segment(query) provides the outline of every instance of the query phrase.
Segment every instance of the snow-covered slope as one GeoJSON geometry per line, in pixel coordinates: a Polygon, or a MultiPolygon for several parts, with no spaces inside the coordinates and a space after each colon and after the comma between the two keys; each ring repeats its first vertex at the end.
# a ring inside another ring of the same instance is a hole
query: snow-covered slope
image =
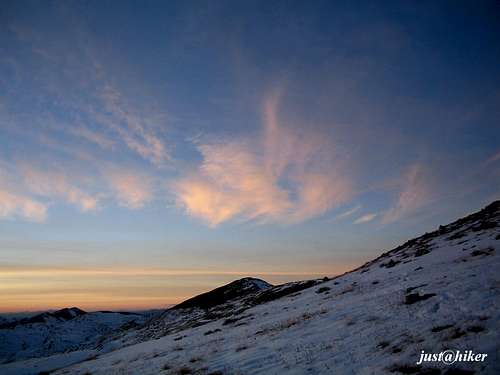
{"type": "Polygon", "coordinates": [[[500,319],[500,202],[495,202],[482,211],[408,242],[351,272],[329,280],[319,280],[265,288],[209,308],[171,309],[142,327],[111,338],[95,350],[79,351],[47,358],[19,362],[0,366],[0,374],[35,374],[41,371],[59,369],[56,374],[326,374],[496,374],[500,373],[499,333],[500,319]],[[435,354],[448,349],[489,354],[484,362],[446,364],[438,363],[416,364],[422,351],[435,354]]]}
{"type": "Polygon", "coordinates": [[[104,312],[95,312],[89,313],[74,307],[51,312],[46,312],[18,320],[13,320],[0,325],[0,363],[11,362],[36,357],[42,357],[58,353],[77,349],[86,346],[92,346],[102,336],[112,332],[123,326],[128,327],[132,323],[142,323],[146,320],[146,316],[136,313],[104,312]]]}
{"type": "Polygon", "coordinates": [[[322,282],[324,280],[313,280],[293,282],[277,286],[273,286],[262,280],[251,278],[243,278],[224,286],[192,298],[172,308],[168,309],[162,314],[157,315],[143,326],[135,330],[119,333],[102,341],[101,350],[108,350],[123,346],[128,346],[133,344],[163,337],[168,334],[180,332],[193,327],[198,327],[218,320],[225,319],[223,324],[227,325],[241,318],[243,312],[253,306],[267,302],[294,293],[322,282]]]}

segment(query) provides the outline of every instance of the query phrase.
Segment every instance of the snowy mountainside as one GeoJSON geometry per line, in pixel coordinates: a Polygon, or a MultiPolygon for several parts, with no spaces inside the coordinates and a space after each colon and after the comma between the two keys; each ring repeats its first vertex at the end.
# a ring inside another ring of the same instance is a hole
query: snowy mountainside
{"type": "Polygon", "coordinates": [[[0,374],[32,374],[55,370],[54,374],[212,374],[425,374],[429,375],[476,374],[500,374],[500,256],[500,200],[480,211],[415,239],[411,240],[352,271],[329,280],[314,280],[264,288],[208,308],[170,309],[141,327],[108,338],[97,348],[0,365],[0,374]],[[416,365],[422,351],[437,353],[447,350],[471,350],[489,355],[485,362],[457,362],[450,366],[437,362],[416,365]]]}
{"type": "Polygon", "coordinates": [[[88,313],[75,307],[49,312],[45,312],[26,318],[10,321],[0,325],[0,362],[11,362],[34,357],[42,357],[79,348],[84,345],[91,345],[101,336],[107,334],[124,326],[128,326],[133,323],[143,323],[146,318],[144,315],[136,313],[94,312],[88,313]]]}

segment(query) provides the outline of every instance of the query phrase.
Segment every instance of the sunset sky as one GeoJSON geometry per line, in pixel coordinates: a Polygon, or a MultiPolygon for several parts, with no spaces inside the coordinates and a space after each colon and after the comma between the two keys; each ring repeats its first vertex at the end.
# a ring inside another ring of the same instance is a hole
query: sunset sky
{"type": "Polygon", "coordinates": [[[500,196],[500,4],[495,1],[464,2],[426,1],[366,2],[330,1],[12,1],[0,1],[0,311],[37,310],[75,306],[85,309],[135,309],[165,306],[243,276],[257,276],[274,283],[342,273],[404,241],[476,210],[500,196]]]}

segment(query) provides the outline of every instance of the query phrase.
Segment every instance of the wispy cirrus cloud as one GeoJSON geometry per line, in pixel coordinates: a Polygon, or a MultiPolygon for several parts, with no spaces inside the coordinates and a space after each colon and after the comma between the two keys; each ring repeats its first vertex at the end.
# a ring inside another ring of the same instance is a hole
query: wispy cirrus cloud
{"type": "MultiPolygon", "coordinates": [[[[16,68],[29,74],[12,75],[0,97],[0,137],[20,139],[27,144],[22,154],[14,148],[6,152],[15,151],[0,156],[8,167],[9,188],[0,187],[2,194],[1,218],[13,217],[30,220],[44,221],[54,203],[61,203],[75,206],[82,212],[94,212],[110,201],[116,201],[122,206],[132,209],[138,209],[153,198],[150,179],[140,172],[136,177],[133,173],[127,174],[123,171],[130,169],[126,164],[141,163],[142,158],[157,167],[165,165],[171,158],[161,128],[165,125],[163,113],[158,113],[142,106],[111,84],[110,74],[100,62],[97,53],[77,38],[71,41],[79,48],[66,49],[56,43],[44,45],[44,50],[40,49],[37,35],[29,30],[18,40],[38,63],[33,71],[28,69],[26,59],[11,58],[16,68]],[[117,161],[121,173],[114,173],[111,180],[100,173],[102,165],[117,161]],[[33,80],[30,74],[37,77],[36,89],[19,91],[14,88],[24,86],[31,87],[33,80]],[[20,111],[16,102],[27,101],[34,104],[20,111]],[[79,175],[80,170],[88,170],[88,176],[79,175]],[[38,162],[39,155],[43,155],[43,162],[38,162]],[[75,142],[79,138],[83,142],[75,142]]],[[[0,59],[0,67],[4,68],[6,63],[0,59]]]]}
{"type": "Polygon", "coordinates": [[[428,177],[422,164],[417,163],[410,166],[403,175],[400,182],[400,190],[395,205],[383,214],[381,222],[385,224],[394,222],[409,215],[414,213],[430,202],[434,194],[431,188],[428,177]]]}
{"type": "Polygon", "coordinates": [[[69,131],[72,135],[82,138],[86,140],[99,146],[104,149],[112,149],[115,144],[115,142],[103,134],[96,131],[91,130],[86,127],[81,126],[79,127],[71,127],[69,131]]]}
{"type": "Polygon", "coordinates": [[[225,140],[197,144],[203,159],[201,165],[192,173],[176,181],[174,188],[178,203],[191,215],[203,220],[213,227],[235,217],[262,222],[296,223],[315,217],[344,202],[351,196],[352,188],[351,179],[345,171],[344,161],[336,155],[335,143],[329,138],[311,131],[301,131],[285,128],[279,121],[278,116],[279,94],[268,97],[264,104],[264,129],[261,137],[225,140]]]}
{"type": "MultiPolygon", "coordinates": [[[[5,92],[13,92],[10,96],[0,94],[8,110],[16,107],[17,99],[28,100],[35,103],[34,107],[21,114],[17,109],[15,122],[43,123],[43,127],[38,125],[37,132],[48,137],[56,133],[60,139],[64,137],[60,134],[69,134],[92,143],[107,151],[119,154],[132,153],[152,163],[156,166],[161,166],[170,160],[170,152],[161,128],[166,126],[165,113],[149,103],[155,102],[146,91],[134,96],[125,93],[136,90],[135,85],[127,80],[114,80],[114,72],[108,68],[103,54],[90,43],[89,32],[75,16],[76,24],[72,31],[56,42],[48,42],[47,34],[38,32],[27,25],[14,25],[10,27],[13,37],[17,43],[31,53],[32,60],[37,62],[35,70],[27,61],[31,59],[10,58],[16,69],[29,73],[24,75],[13,74],[7,82],[5,92]],[[23,85],[29,87],[36,81],[36,89],[25,91],[19,94],[15,88],[23,85]]],[[[61,142],[60,148],[64,149],[66,142],[61,142]]]]}
{"type": "Polygon", "coordinates": [[[160,165],[170,159],[170,155],[163,140],[158,136],[152,126],[145,123],[145,116],[140,117],[127,108],[125,100],[119,91],[107,83],[102,89],[99,94],[104,110],[97,114],[96,119],[103,123],[117,133],[129,149],[155,164],[160,165]]]}

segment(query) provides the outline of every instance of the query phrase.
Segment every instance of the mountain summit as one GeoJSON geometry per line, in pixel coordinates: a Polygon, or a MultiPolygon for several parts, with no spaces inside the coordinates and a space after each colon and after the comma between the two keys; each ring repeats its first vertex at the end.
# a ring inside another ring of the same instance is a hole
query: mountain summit
{"type": "Polygon", "coordinates": [[[229,302],[231,300],[243,297],[251,293],[264,290],[272,287],[272,285],[263,280],[256,278],[246,277],[232,282],[228,284],[205,293],[198,295],[183,302],[173,307],[173,309],[195,308],[206,309],[229,302]]]}

